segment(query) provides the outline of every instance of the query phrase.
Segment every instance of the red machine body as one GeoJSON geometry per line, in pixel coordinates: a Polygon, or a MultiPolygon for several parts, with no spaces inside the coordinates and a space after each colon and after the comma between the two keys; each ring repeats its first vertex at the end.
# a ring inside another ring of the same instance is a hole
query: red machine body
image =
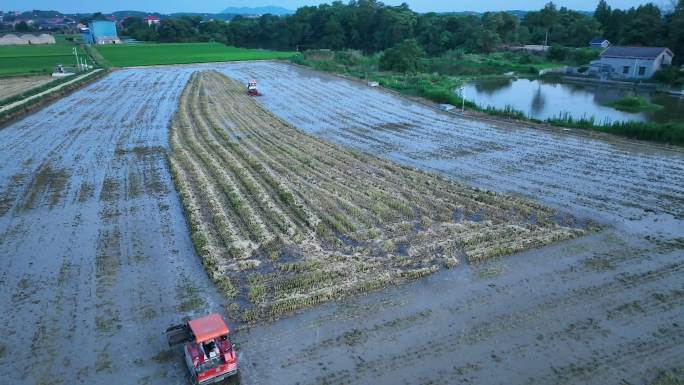
{"type": "Polygon", "coordinates": [[[228,327],[220,315],[212,314],[204,317],[189,321],[185,324],[172,327],[166,330],[170,344],[185,343],[183,350],[186,363],[190,373],[191,379],[194,384],[203,385],[218,382],[236,374],[238,370],[238,360],[229,337],[230,332],[228,327]]]}

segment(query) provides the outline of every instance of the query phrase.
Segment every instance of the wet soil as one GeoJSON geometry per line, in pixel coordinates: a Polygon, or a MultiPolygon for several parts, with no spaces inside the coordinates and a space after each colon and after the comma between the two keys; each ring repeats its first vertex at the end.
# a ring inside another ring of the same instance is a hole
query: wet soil
{"type": "MultiPolygon", "coordinates": [[[[682,270],[684,258],[684,154],[657,146],[596,140],[564,133],[551,133],[510,124],[461,119],[349,81],[276,63],[242,63],[206,66],[221,69],[239,81],[256,77],[264,96],[258,100],[276,115],[301,129],[340,144],[442,174],[468,184],[532,198],[580,218],[596,220],[608,226],[602,232],[546,248],[478,264],[463,264],[425,279],[342,302],[325,305],[278,322],[239,330],[234,337],[239,349],[242,384],[396,383],[401,384],[505,383],[510,384],[643,384],[684,365],[684,308],[682,270]]],[[[163,155],[167,149],[168,125],[192,66],[121,70],[0,131],[0,324],[5,335],[0,342],[0,376],[10,384],[185,384],[185,370],[178,354],[168,354],[161,330],[180,318],[225,308],[194,254],[163,155]]]]}
{"type": "Polygon", "coordinates": [[[341,384],[452,384],[456,383],[527,384],[645,384],[658,377],[661,371],[684,366],[684,282],[681,277],[684,251],[684,152],[626,141],[597,140],[569,133],[537,130],[513,124],[462,119],[353,82],[283,64],[261,63],[253,65],[235,64],[222,70],[238,80],[257,78],[263,95],[259,100],[276,115],[303,130],[332,141],[405,164],[433,171],[475,186],[532,198],[581,218],[595,220],[607,227],[600,233],[543,249],[479,264],[464,265],[414,283],[338,304],[328,305],[281,322],[240,332],[244,383],[341,384]]]}
{"type": "Polygon", "coordinates": [[[186,371],[181,361],[167,359],[163,329],[183,318],[223,309],[223,300],[213,288],[194,252],[167,167],[168,125],[191,70],[119,71],[35,113],[0,130],[0,319],[3,332],[0,366],[0,382],[10,384],[184,384],[186,371]]]}

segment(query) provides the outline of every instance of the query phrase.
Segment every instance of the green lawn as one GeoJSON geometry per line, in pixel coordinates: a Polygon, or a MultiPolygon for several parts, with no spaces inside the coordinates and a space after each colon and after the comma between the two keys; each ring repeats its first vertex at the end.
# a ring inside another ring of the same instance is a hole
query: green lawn
{"type": "Polygon", "coordinates": [[[97,46],[97,49],[106,60],[113,66],[119,67],[176,64],[249,60],[272,59],[283,59],[291,57],[295,53],[263,50],[248,49],[232,47],[217,43],[184,43],[150,44],[144,43],[131,45],[105,45],[97,46]]]}
{"type": "MultiPolygon", "coordinates": [[[[0,46],[0,77],[5,76],[31,75],[52,73],[58,63],[67,66],[75,66],[75,59],[72,53],[73,45],[66,43],[53,45],[30,45],[0,46]]],[[[85,54],[80,49],[78,54],[85,54]]]]}

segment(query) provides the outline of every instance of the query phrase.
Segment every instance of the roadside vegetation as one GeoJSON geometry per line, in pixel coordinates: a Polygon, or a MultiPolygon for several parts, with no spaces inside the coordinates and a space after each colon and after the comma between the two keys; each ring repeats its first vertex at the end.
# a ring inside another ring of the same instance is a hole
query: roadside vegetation
{"type": "Polygon", "coordinates": [[[243,321],[273,318],[326,301],[425,276],[443,268],[453,268],[462,260],[475,262],[545,245],[584,234],[586,230],[557,224],[555,211],[529,201],[476,189],[342,148],[305,134],[278,119],[245,93],[244,86],[216,72],[203,72],[193,76],[182,96],[170,135],[172,150],[169,160],[174,181],[183,203],[193,242],[209,274],[220,289],[240,307],[243,321]]]}
{"type": "Polygon", "coordinates": [[[118,45],[107,45],[97,46],[96,50],[106,60],[107,64],[117,67],[198,63],[252,60],[287,59],[295,54],[291,52],[282,52],[231,47],[218,43],[176,43],[174,44],[140,44],[118,45]]]}

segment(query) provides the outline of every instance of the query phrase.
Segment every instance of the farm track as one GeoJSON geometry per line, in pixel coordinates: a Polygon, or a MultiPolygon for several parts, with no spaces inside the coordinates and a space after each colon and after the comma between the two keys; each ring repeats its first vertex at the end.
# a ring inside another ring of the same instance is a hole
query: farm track
{"type": "Polygon", "coordinates": [[[443,266],[455,266],[460,258],[483,260],[576,237],[585,233],[583,229],[560,226],[552,219],[556,213],[532,202],[477,190],[431,175],[401,167],[315,139],[278,120],[247,95],[240,84],[216,72],[203,72],[193,76],[180,101],[180,107],[171,129],[172,164],[190,222],[196,224],[193,239],[209,273],[235,302],[232,306],[245,322],[278,317],[304,307],[433,273],[443,266]]]}
{"type": "Polygon", "coordinates": [[[682,367],[684,303],[681,275],[684,258],[684,155],[682,151],[618,140],[614,142],[520,126],[515,123],[475,121],[435,111],[424,106],[360,84],[297,67],[273,63],[239,63],[218,69],[238,81],[258,79],[263,96],[258,101],[280,118],[302,130],[332,142],[410,166],[433,171],[470,185],[530,198],[559,210],[557,219],[580,225],[589,219],[609,226],[602,232],[543,249],[469,265],[345,303],[333,304],[240,335],[247,360],[258,363],[242,372],[245,384],[273,382],[285,376],[291,383],[368,384],[390,383],[407,384],[499,383],[530,384],[618,384],[648,384],[663,371],[682,367]],[[273,334],[281,337],[277,349],[268,341],[273,334]]]}

